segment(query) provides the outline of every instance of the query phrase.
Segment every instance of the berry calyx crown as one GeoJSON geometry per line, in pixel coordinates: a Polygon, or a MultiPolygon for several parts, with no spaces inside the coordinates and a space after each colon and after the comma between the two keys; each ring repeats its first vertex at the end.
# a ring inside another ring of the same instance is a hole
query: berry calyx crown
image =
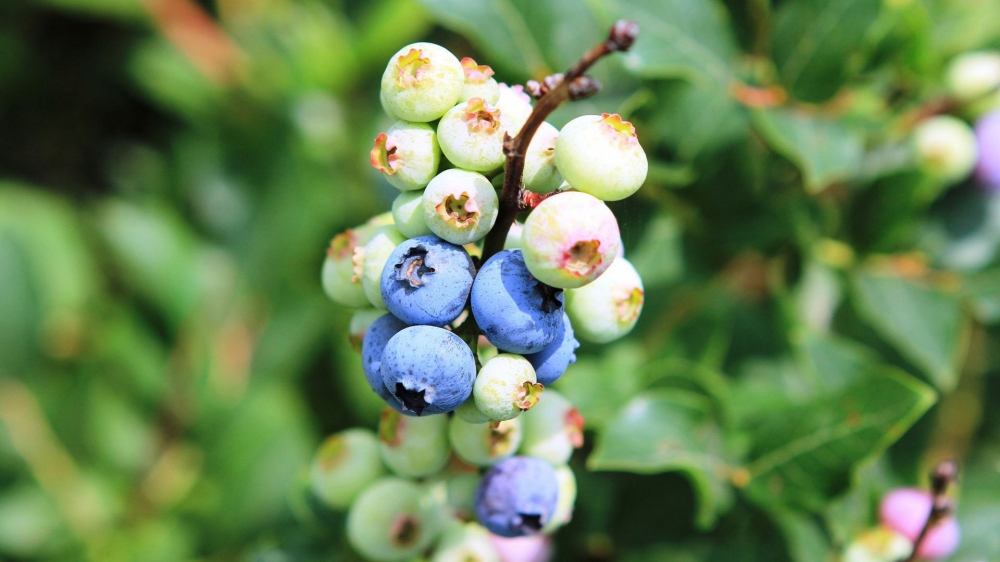
{"type": "Polygon", "coordinates": [[[407,53],[398,57],[396,67],[397,71],[396,80],[397,84],[402,87],[411,87],[417,84],[423,76],[424,70],[424,66],[430,64],[430,59],[424,57],[421,49],[411,48],[407,53]]]}
{"type": "Polygon", "coordinates": [[[373,167],[383,173],[390,175],[395,173],[399,157],[396,153],[397,148],[384,131],[375,138],[374,146],[370,153],[370,162],[373,167]]]}
{"type": "Polygon", "coordinates": [[[627,121],[623,120],[619,114],[614,114],[602,113],[602,129],[615,140],[629,144],[634,144],[638,143],[634,125],[627,121]]]}
{"type": "Polygon", "coordinates": [[[539,383],[534,383],[530,381],[525,381],[522,385],[517,397],[514,402],[515,406],[522,411],[528,411],[537,404],[540,399],[541,394],[545,386],[539,383]]]}
{"type": "Polygon", "coordinates": [[[478,132],[491,133],[499,129],[500,125],[500,110],[492,106],[482,98],[476,97],[467,100],[465,119],[468,123],[470,132],[478,132]]]}
{"type": "Polygon", "coordinates": [[[468,228],[473,226],[478,222],[479,214],[478,206],[474,198],[470,197],[467,192],[463,192],[457,196],[450,194],[446,196],[442,202],[438,204],[435,208],[440,217],[457,228],[468,228]]]}
{"type": "Polygon", "coordinates": [[[490,66],[486,65],[477,65],[476,61],[470,57],[466,57],[461,60],[461,64],[464,70],[466,82],[476,84],[480,84],[484,83],[495,74],[490,66]]]}

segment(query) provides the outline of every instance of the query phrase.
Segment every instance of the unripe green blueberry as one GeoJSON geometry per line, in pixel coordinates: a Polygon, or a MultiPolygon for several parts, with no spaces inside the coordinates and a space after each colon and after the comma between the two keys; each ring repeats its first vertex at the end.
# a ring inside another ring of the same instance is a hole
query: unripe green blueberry
{"type": "Polygon", "coordinates": [[[383,268],[393,249],[407,239],[395,227],[388,226],[377,229],[371,239],[364,247],[362,253],[355,252],[356,276],[358,263],[360,263],[361,282],[364,293],[370,304],[375,307],[384,309],[385,305],[381,295],[380,281],[383,268]]]}
{"type": "Polygon", "coordinates": [[[644,300],[644,292],[641,278],[632,265],[624,257],[615,260],[609,268],[595,281],[583,287],[566,291],[566,309],[577,337],[596,343],[606,343],[621,338],[632,330],[641,312],[644,300]]]}
{"type": "Polygon", "coordinates": [[[960,54],[950,61],[946,70],[946,84],[951,94],[961,102],[967,102],[989,101],[995,103],[1000,100],[1000,52],[992,51],[976,51],[960,54]]]}
{"type": "Polygon", "coordinates": [[[465,72],[465,83],[459,101],[467,101],[473,98],[481,98],[491,105],[495,105],[499,97],[499,85],[493,77],[494,71],[487,65],[478,65],[474,59],[466,57],[460,61],[465,72]]]}
{"type": "Polygon", "coordinates": [[[859,535],[855,540],[850,543],[843,556],[843,562],[897,562],[906,558],[912,552],[913,544],[905,536],[885,527],[880,526],[859,535]]]}
{"type": "Polygon", "coordinates": [[[624,199],[634,193],[644,183],[648,169],[647,157],[638,141],[633,125],[616,114],[602,114],[601,116],[591,115],[579,117],[566,124],[559,133],[555,153],[557,167],[566,181],[576,189],[607,201],[624,199]]]}
{"type": "Polygon", "coordinates": [[[526,152],[524,165],[523,182],[525,188],[536,193],[549,193],[559,188],[563,182],[563,178],[556,166],[555,153],[559,130],[546,122],[541,125],[532,139],[526,152]]]}
{"type": "Polygon", "coordinates": [[[345,509],[362,490],[385,473],[380,457],[377,437],[369,429],[353,428],[328,437],[319,448],[312,462],[310,470],[310,486],[316,497],[329,507],[336,509],[345,509]]]}
{"type": "Polygon", "coordinates": [[[423,191],[402,192],[395,198],[392,204],[392,213],[397,230],[409,239],[432,233],[425,220],[422,208],[422,201],[423,191]]]}
{"type": "Polygon", "coordinates": [[[422,42],[405,46],[392,56],[382,76],[380,98],[387,113],[399,119],[415,122],[428,122],[439,118],[457,103],[464,87],[465,73],[460,61],[448,50],[436,44],[422,42]]]}
{"type": "Polygon", "coordinates": [[[588,284],[602,274],[611,264],[619,252],[620,234],[615,216],[603,202],[589,194],[571,191],[554,195],[541,202],[530,214],[524,224],[522,236],[522,251],[525,262],[532,275],[547,285],[560,288],[576,288],[588,284]]]}
{"type": "Polygon", "coordinates": [[[500,168],[504,164],[503,139],[509,123],[500,110],[489,104],[481,98],[473,98],[456,106],[442,117],[437,127],[438,139],[442,152],[451,163],[462,169],[487,172],[500,168]]]}
{"type": "Polygon", "coordinates": [[[398,121],[387,131],[379,134],[375,140],[375,145],[370,154],[370,162],[373,167],[381,172],[389,183],[402,191],[418,190],[423,188],[437,173],[440,162],[440,150],[434,129],[427,124],[402,121],[398,121]]]}
{"type": "Polygon", "coordinates": [[[500,421],[512,419],[529,410],[537,403],[544,387],[538,383],[533,367],[524,357],[514,354],[501,353],[487,362],[480,371],[475,381],[473,392],[476,407],[492,421],[500,421]]]}
{"type": "Polygon", "coordinates": [[[455,411],[456,416],[467,423],[474,424],[485,424],[489,422],[491,418],[479,410],[475,403],[474,394],[455,411]]]}
{"type": "Polygon", "coordinates": [[[519,418],[522,422],[524,435],[520,454],[543,459],[556,466],[568,463],[574,449],[583,445],[584,420],[572,403],[556,391],[547,388],[545,392],[545,399],[519,418]]]}
{"type": "Polygon", "coordinates": [[[547,524],[542,528],[542,532],[546,534],[550,534],[571,521],[577,495],[577,484],[575,476],[571,469],[567,465],[556,466],[556,474],[559,485],[559,490],[556,508],[547,524]]]}
{"type": "Polygon", "coordinates": [[[380,309],[369,309],[356,310],[349,321],[349,342],[354,350],[360,352],[365,335],[368,329],[375,320],[386,314],[385,311],[380,309]]]}
{"type": "Polygon", "coordinates": [[[442,534],[441,539],[432,557],[430,562],[500,562],[500,558],[489,537],[489,533],[477,523],[472,522],[468,523],[455,523],[448,526],[442,534]]]}
{"type": "Polygon", "coordinates": [[[440,533],[440,523],[433,502],[422,487],[399,478],[387,477],[377,481],[364,490],[357,498],[349,510],[346,524],[348,541],[355,550],[369,560],[389,562],[409,560],[418,556],[431,546],[440,533]]]}
{"type": "Polygon", "coordinates": [[[456,416],[449,421],[449,437],[453,448],[457,455],[465,461],[478,466],[489,466],[502,459],[512,456],[517,452],[522,440],[522,432],[520,419],[516,418],[495,423],[471,423],[463,421],[460,417],[456,416]]]}
{"type": "Polygon", "coordinates": [[[357,227],[348,229],[334,237],[330,242],[321,272],[321,280],[324,291],[335,303],[350,307],[365,307],[369,305],[362,286],[362,273],[361,262],[365,247],[379,227],[369,223],[357,227]]]}
{"type": "Polygon", "coordinates": [[[944,182],[951,183],[960,181],[969,176],[976,164],[978,152],[975,136],[970,126],[962,120],[946,115],[939,115],[925,120],[918,125],[913,134],[913,141],[919,165],[924,172],[944,182]]]}
{"type": "Polygon", "coordinates": [[[472,521],[475,517],[474,511],[475,495],[482,477],[477,473],[459,473],[448,476],[445,481],[446,489],[446,503],[453,517],[462,521],[472,521]]]}
{"type": "Polygon", "coordinates": [[[432,232],[439,237],[454,244],[464,245],[484,238],[496,221],[499,205],[496,193],[488,180],[480,174],[466,170],[450,169],[442,172],[432,180],[422,194],[422,209],[425,222],[432,232]]]}
{"type": "Polygon", "coordinates": [[[449,454],[447,416],[433,415],[417,417],[402,415],[393,408],[385,407],[382,413],[379,426],[379,448],[383,460],[388,467],[399,475],[417,478],[428,476],[440,471],[447,462],[449,454]]]}
{"type": "Polygon", "coordinates": [[[525,93],[522,85],[509,86],[503,83],[499,85],[499,96],[496,103],[496,107],[500,110],[502,115],[508,120],[509,124],[508,133],[512,136],[516,136],[528,119],[532,111],[531,97],[525,93]]]}
{"type": "Polygon", "coordinates": [[[504,245],[504,250],[517,249],[522,249],[522,243],[523,225],[520,223],[515,221],[508,232],[504,245]]]}

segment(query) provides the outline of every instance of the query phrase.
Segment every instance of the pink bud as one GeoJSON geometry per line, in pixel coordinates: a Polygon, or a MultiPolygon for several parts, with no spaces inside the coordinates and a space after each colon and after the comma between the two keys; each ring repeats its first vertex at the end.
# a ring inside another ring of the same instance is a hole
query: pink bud
{"type": "MultiPolygon", "coordinates": [[[[916,541],[931,511],[933,502],[932,494],[928,491],[914,488],[901,488],[892,491],[883,498],[880,508],[880,519],[885,526],[901,534],[911,541],[916,541]]],[[[947,557],[956,549],[959,542],[960,532],[958,524],[954,517],[948,516],[930,529],[919,547],[918,554],[920,558],[935,559],[947,557]]]]}

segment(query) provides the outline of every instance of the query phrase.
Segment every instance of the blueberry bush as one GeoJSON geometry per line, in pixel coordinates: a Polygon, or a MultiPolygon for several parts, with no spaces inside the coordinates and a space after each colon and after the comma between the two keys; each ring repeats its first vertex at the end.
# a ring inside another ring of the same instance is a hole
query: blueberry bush
{"type": "Polygon", "coordinates": [[[210,561],[500,560],[870,562],[944,559],[960,562],[1000,561],[1000,240],[1000,4],[993,0],[377,0],[10,0],[0,3],[0,560],[210,561]],[[634,44],[618,44],[578,76],[573,66],[607,41],[623,19],[639,24],[634,44]],[[519,164],[503,143],[545,107],[519,164]],[[415,100],[404,86],[433,73],[436,95],[415,100]],[[609,130],[637,143],[607,142],[609,130]]]}

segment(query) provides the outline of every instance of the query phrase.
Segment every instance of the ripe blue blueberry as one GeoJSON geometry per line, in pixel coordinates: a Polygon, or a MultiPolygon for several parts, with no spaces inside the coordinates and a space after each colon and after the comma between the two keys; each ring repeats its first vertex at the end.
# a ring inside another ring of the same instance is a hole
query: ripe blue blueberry
{"type": "Polygon", "coordinates": [[[444,241],[433,235],[428,235],[408,240],[397,246],[386,262],[381,277],[381,294],[387,308],[395,315],[407,323],[436,326],[444,326],[457,318],[465,307],[473,283],[474,265],[468,253],[461,247],[444,241]]]}
{"type": "Polygon", "coordinates": [[[525,355],[526,359],[531,363],[535,370],[538,383],[549,386],[562,376],[570,364],[576,361],[575,351],[580,345],[574,336],[574,332],[568,315],[564,312],[560,328],[554,341],[541,351],[533,354],[525,355]]]}
{"type": "Polygon", "coordinates": [[[471,302],[473,313],[483,333],[491,343],[501,350],[516,353],[538,353],[554,341],[563,323],[563,295],[561,290],[550,287],[537,280],[528,270],[520,250],[503,250],[490,258],[479,271],[472,289],[471,302]]]}
{"type": "Polygon", "coordinates": [[[405,411],[419,415],[446,413],[460,406],[471,395],[476,373],[475,360],[472,351],[464,341],[452,332],[432,326],[413,326],[402,330],[389,340],[382,355],[381,368],[383,382],[405,411]]]}
{"type": "Polygon", "coordinates": [[[391,314],[384,314],[369,326],[365,334],[362,346],[362,365],[367,381],[373,390],[377,394],[391,406],[402,412],[413,416],[412,412],[403,411],[399,403],[389,390],[384,384],[381,372],[381,363],[384,350],[389,340],[400,331],[409,326],[391,314]]]}
{"type": "Polygon", "coordinates": [[[557,507],[559,484],[555,469],[546,461],[529,457],[516,456],[502,461],[492,467],[485,475],[477,491],[476,502],[476,514],[480,523],[492,533],[504,537],[513,537],[537,534],[551,519],[557,507]]]}
{"type": "Polygon", "coordinates": [[[980,152],[977,169],[977,179],[990,191],[1000,191],[1000,109],[983,117],[976,123],[975,131],[980,152]]]}

